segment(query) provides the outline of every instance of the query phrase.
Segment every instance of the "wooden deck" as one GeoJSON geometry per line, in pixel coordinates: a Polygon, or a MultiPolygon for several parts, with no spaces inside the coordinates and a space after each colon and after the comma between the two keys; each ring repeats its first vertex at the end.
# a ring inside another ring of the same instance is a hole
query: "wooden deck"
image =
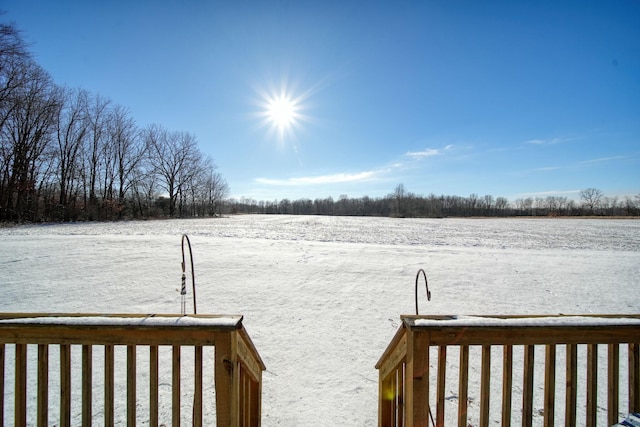
{"type": "Polygon", "coordinates": [[[566,426],[584,425],[596,426],[599,405],[607,407],[607,425],[617,424],[621,413],[640,411],[640,315],[604,315],[600,316],[402,316],[402,325],[375,367],[379,370],[379,426],[445,426],[445,407],[454,407],[453,401],[457,401],[457,426],[467,427],[470,408],[470,367],[479,373],[479,389],[473,392],[480,397],[472,403],[479,414],[479,426],[489,426],[491,403],[500,402],[498,417],[502,426],[510,426],[515,408],[525,427],[533,425],[534,416],[541,417],[544,426],[553,426],[560,414],[566,426]],[[534,383],[543,383],[542,407],[534,411],[534,383]],[[607,378],[599,378],[598,362],[601,357],[605,351],[607,378]],[[544,351],[544,369],[536,369],[535,354],[544,351]],[[492,368],[496,353],[502,353],[501,365],[498,370],[492,368]],[[606,402],[598,402],[598,390],[602,386],[606,391],[606,402]],[[521,392],[521,407],[513,400],[515,387],[521,392]],[[523,383],[514,383],[515,372],[523,383]],[[578,401],[578,394],[586,395],[585,401],[578,401]],[[557,400],[564,400],[563,408],[557,407],[557,400]],[[584,412],[584,419],[576,419],[578,412],[584,412]],[[452,389],[458,391],[452,396],[446,396],[452,389]],[[452,364],[451,353],[458,357],[452,364]],[[457,369],[448,369],[450,364],[457,365],[457,369]],[[558,366],[560,359],[564,360],[564,366],[558,366]],[[562,379],[565,387],[557,387],[562,379]],[[625,402],[619,401],[622,393],[625,402]],[[517,365],[521,372],[514,371],[517,365]],[[431,392],[435,384],[435,395],[431,392]]]}
{"type": "Polygon", "coordinates": [[[180,425],[183,384],[181,350],[187,347],[194,350],[193,383],[188,387],[193,393],[192,424],[200,427],[203,422],[203,400],[214,400],[217,426],[260,426],[261,413],[262,373],[265,366],[242,324],[242,316],[170,315],[31,313],[1,313],[0,318],[0,427],[4,425],[4,420],[11,420],[11,410],[4,407],[5,393],[13,386],[13,422],[8,425],[22,426],[31,425],[46,426],[52,423],[62,426],[70,426],[72,415],[72,376],[81,378],[81,418],[83,427],[91,425],[94,415],[95,400],[93,382],[97,371],[102,375],[104,386],[100,404],[104,425],[114,425],[116,384],[118,379],[126,385],[126,424],[133,427],[139,417],[148,418],[150,425],[159,425],[159,384],[171,384],[171,421],[174,426],[180,425]],[[143,375],[149,378],[149,390],[140,394],[137,388],[138,366],[142,356],[150,369],[143,375]],[[117,378],[115,374],[118,370],[114,360],[115,350],[120,347],[126,348],[126,363],[125,378],[117,378]],[[161,378],[159,374],[170,369],[159,369],[160,354],[165,350],[171,354],[170,378],[161,378]],[[49,417],[50,395],[59,392],[59,419],[54,422],[49,417]],[[215,377],[215,391],[209,395],[203,395],[203,377],[215,377]],[[206,353],[213,354],[213,372],[204,372],[205,361],[203,357],[204,349],[215,349],[206,353]],[[50,390],[50,374],[52,370],[60,374],[59,390],[50,390]],[[14,373],[14,385],[5,383],[5,366],[13,364],[14,373]],[[59,366],[50,367],[49,360],[53,346],[59,351],[59,366]],[[27,412],[28,396],[37,395],[36,413],[27,412]],[[36,370],[37,386],[35,390],[28,390],[28,378],[34,375],[32,370],[36,370]],[[149,414],[139,414],[137,408],[142,399],[149,410],[149,414]],[[13,346],[14,359],[10,361],[6,358],[8,348],[13,346]],[[35,366],[28,366],[29,357],[37,359],[35,366]],[[94,367],[94,359],[101,359],[103,366],[94,367]],[[102,351],[101,357],[96,357],[96,346],[102,351]],[[72,360],[72,354],[80,354],[79,360],[72,360]],[[142,348],[148,353],[148,357],[143,357],[142,348]]]}

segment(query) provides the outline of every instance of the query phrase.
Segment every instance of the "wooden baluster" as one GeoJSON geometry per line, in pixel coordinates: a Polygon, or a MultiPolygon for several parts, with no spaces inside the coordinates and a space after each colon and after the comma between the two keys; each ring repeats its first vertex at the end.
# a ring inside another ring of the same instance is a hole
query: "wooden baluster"
{"type": "Polygon", "coordinates": [[[576,413],[577,403],[577,345],[573,344],[566,345],[566,393],[565,416],[565,427],[571,427],[577,425],[576,413]]]}
{"type": "Polygon", "coordinates": [[[487,427],[489,423],[490,388],[491,366],[491,345],[482,345],[481,372],[481,387],[480,420],[480,426],[487,427]]]}
{"type": "Polygon", "coordinates": [[[555,391],[556,369],[556,345],[554,344],[546,345],[545,362],[544,398],[544,427],[554,427],[555,407],[555,391]]]}
{"type": "Polygon", "coordinates": [[[0,427],[4,427],[4,407],[5,385],[5,344],[1,342],[0,347],[0,398],[0,427]]]}
{"type": "Polygon", "coordinates": [[[38,363],[37,408],[37,425],[40,427],[45,427],[49,425],[48,420],[48,409],[49,385],[48,381],[49,365],[49,347],[45,344],[38,344],[38,363]]]}
{"type": "Polygon", "coordinates": [[[608,349],[608,388],[607,392],[608,396],[608,424],[613,425],[617,424],[619,420],[618,414],[619,404],[619,344],[609,344],[608,349]]]}
{"type": "Polygon", "coordinates": [[[629,348],[629,412],[640,412],[640,344],[636,343],[630,343],[629,348]]]}
{"type": "Polygon", "coordinates": [[[532,345],[526,345],[524,349],[524,370],[523,393],[523,410],[522,421],[523,427],[532,427],[533,402],[533,381],[535,358],[535,347],[532,345]]]}
{"type": "Polygon", "coordinates": [[[136,345],[128,345],[127,348],[127,425],[135,427],[136,423],[136,345]]]}
{"type": "Polygon", "coordinates": [[[510,427],[511,423],[512,392],[513,370],[513,347],[510,345],[503,345],[503,376],[502,399],[502,427],[510,427]]]}
{"type": "Polygon", "coordinates": [[[181,350],[180,346],[173,346],[172,357],[172,423],[173,427],[180,427],[180,400],[181,389],[180,379],[181,373],[180,358],[181,350]]]}
{"type": "Polygon", "coordinates": [[[395,411],[396,413],[395,426],[402,426],[405,414],[404,405],[404,374],[402,369],[404,365],[401,365],[396,371],[396,388],[395,411]]]}
{"type": "Polygon", "coordinates": [[[159,400],[158,395],[159,378],[158,359],[158,345],[150,345],[150,384],[149,395],[150,403],[149,401],[150,412],[149,416],[150,420],[150,427],[158,427],[159,423],[158,414],[158,404],[159,400]]]}
{"type": "Polygon", "coordinates": [[[114,345],[105,345],[104,348],[105,353],[104,362],[104,412],[105,426],[110,426],[114,425],[114,345]]]}
{"type": "Polygon", "coordinates": [[[436,426],[444,426],[444,417],[445,409],[444,405],[445,401],[445,393],[446,371],[446,362],[447,346],[439,346],[438,351],[438,361],[437,384],[437,397],[436,420],[436,426]]]}
{"type": "Polygon", "coordinates": [[[71,423],[71,350],[70,345],[62,344],[60,346],[60,425],[63,427],[70,427],[71,423]]]}
{"type": "Polygon", "coordinates": [[[27,344],[15,344],[15,391],[14,395],[15,405],[15,423],[16,427],[23,427],[27,425],[26,410],[27,382],[27,344]]]}
{"type": "Polygon", "coordinates": [[[597,416],[597,377],[598,355],[597,344],[587,344],[587,402],[586,425],[588,427],[592,427],[596,426],[597,416]]]}
{"type": "Polygon", "coordinates": [[[468,405],[468,382],[469,360],[469,345],[461,345],[460,350],[459,384],[458,419],[458,427],[468,427],[467,419],[468,405]]]}
{"type": "Polygon", "coordinates": [[[195,346],[195,384],[194,397],[193,420],[193,425],[198,427],[202,426],[202,398],[203,376],[203,350],[202,346],[195,346]]]}
{"type": "Polygon", "coordinates": [[[92,345],[83,345],[82,348],[82,426],[87,427],[92,425],[92,345]]]}

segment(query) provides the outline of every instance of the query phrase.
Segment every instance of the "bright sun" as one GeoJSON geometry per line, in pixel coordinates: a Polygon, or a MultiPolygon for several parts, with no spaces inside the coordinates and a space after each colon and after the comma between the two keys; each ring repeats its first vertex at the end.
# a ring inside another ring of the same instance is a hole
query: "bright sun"
{"type": "Polygon", "coordinates": [[[276,136],[280,144],[284,145],[286,140],[291,140],[290,143],[294,144],[295,135],[295,131],[300,127],[301,123],[308,120],[307,116],[303,113],[304,108],[303,101],[310,95],[306,92],[301,95],[294,95],[294,92],[285,81],[279,88],[271,87],[271,90],[257,90],[260,97],[257,103],[261,110],[257,113],[261,119],[262,125],[269,128],[272,136],[276,136]]]}
{"type": "Polygon", "coordinates": [[[283,132],[294,124],[297,116],[297,105],[292,99],[285,95],[280,95],[270,99],[267,108],[268,119],[277,127],[280,132],[283,132]]]}

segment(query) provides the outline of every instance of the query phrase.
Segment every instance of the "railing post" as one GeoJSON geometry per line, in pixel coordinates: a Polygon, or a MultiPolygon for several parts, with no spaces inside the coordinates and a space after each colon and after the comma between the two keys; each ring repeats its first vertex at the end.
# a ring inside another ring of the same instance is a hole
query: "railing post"
{"type": "Polygon", "coordinates": [[[407,391],[406,396],[406,427],[427,427],[429,420],[429,352],[430,336],[428,332],[416,331],[409,327],[407,331],[408,337],[407,347],[406,382],[407,391]]]}
{"type": "Polygon", "coordinates": [[[238,372],[237,365],[237,354],[236,356],[234,341],[236,333],[229,330],[229,332],[219,332],[215,334],[215,378],[216,410],[217,426],[222,427],[234,427],[238,425],[238,395],[239,385],[237,379],[238,372]]]}

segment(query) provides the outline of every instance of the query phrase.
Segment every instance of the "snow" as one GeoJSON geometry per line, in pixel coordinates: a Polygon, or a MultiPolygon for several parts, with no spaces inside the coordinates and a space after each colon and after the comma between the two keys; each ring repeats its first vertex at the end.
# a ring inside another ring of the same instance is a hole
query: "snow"
{"type": "Polygon", "coordinates": [[[156,317],[153,315],[143,317],[128,317],[82,316],[84,317],[76,316],[71,317],[65,316],[29,317],[6,319],[0,319],[0,325],[7,324],[73,326],[95,326],[118,327],[133,327],[137,326],[154,327],[160,327],[169,326],[178,327],[182,326],[187,327],[220,328],[235,328],[241,323],[241,316],[220,316],[213,318],[191,317],[175,316],[177,317],[156,317]]]}
{"type": "Polygon", "coordinates": [[[369,426],[377,424],[378,373],[374,366],[399,327],[401,314],[415,314],[414,291],[416,272],[424,267],[433,297],[428,303],[419,284],[420,313],[429,315],[614,314],[640,314],[640,220],[552,219],[410,219],[250,215],[216,219],[38,225],[0,229],[0,312],[180,313],[181,235],[187,232],[194,252],[198,314],[243,314],[243,324],[265,363],[262,411],[264,426],[311,426],[320,425],[369,426]]]}
{"type": "Polygon", "coordinates": [[[471,316],[451,316],[451,318],[441,319],[417,319],[412,322],[413,326],[418,327],[573,327],[577,326],[586,327],[590,327],[607,326],[611,327],[622,326],[640,326],[640,318],[623,317],[623,316],[610,318],[606,317],[593,317],[573,316],[551,317],[506,318],[471,316]]]}

